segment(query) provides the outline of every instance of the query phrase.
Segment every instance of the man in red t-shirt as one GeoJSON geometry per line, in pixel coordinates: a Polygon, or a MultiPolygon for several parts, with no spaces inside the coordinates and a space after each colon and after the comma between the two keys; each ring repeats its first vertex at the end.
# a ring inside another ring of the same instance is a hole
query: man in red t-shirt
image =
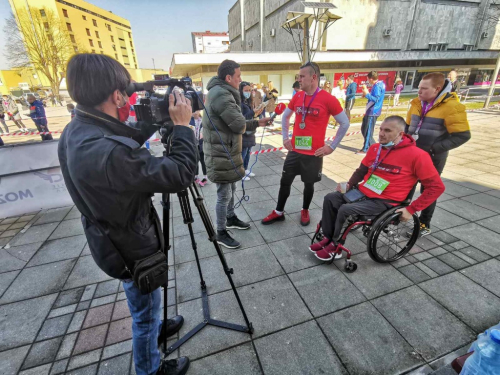
{"type": "Polygon", "coordinates": [[[321,241],[310,246],[310,250],[321,260],[327,261],[340,258],[342,253],[336,251],[343,224],[349,215],[377,215],[405,200],[416,183],[420,181],[424,188],[422,195],[408,206],[397,210],[401,215],[401,221],[408,221],[416,211],[420,211],[426,208],[444,192],[445,188],[437,171],[428,153],[417,147],[413,138],[404,133],[406,122],[401,116],[388,116],[380,126],[379,143],[372,145],[369,149],[359,168],[355,171],[348,183],[347,190],[355,186],[365,195],[364,199],[348,204],[343,194],[339,191],[326,195],[324,199],[322,219],[322,227],[325,238],[321,241]]]}
{"type": "Polygon", "coordinates": [[[283,145],[289,151],[285,159],[276,209],[272,213],[262,220],[262,224],[266,225],[285,220],[284,209],[295,176],[299,175],[304,183],[303,200],[303,208],[301,212],[301,224],[305,226],[310,223],[309,208],[314,192],[314,183],[320,181],[322,175],[323,157],[332,153],[339,144],[349,128],[349,120],[337,99],[327,92],[319,88],[320,70],[317,64],[310,62],[300,68],[298,81],[302,91],[296,93],[289,104],[282,117],[282,125],[283,145]],[[325,136],[330,116],[333,116],[340,125],[335,138],[330,144],[325,144],[325,136]],[[292,138],[290,141],[288,132],[290,117],[295,111],[296,115],[292,138]]]}

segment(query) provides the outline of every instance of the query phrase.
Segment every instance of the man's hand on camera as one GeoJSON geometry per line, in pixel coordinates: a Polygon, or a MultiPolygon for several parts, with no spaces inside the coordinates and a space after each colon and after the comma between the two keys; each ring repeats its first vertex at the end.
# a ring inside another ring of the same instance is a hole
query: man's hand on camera
{"type": "Polygon", "coordinates": [[[179,92],[175,91],[174,93],[169,95],[169,113],[171,118],[174,125],[181,125],[188,126],[191,119],[192,113],[191,101],[179,92]],[[175,94],[175,100],[173,99],[175,94]]]}
{"type": "Polygon", "coordinates": [[[259,125],[260,127],[264,127],[269,125],[273,122],[271,122],[271,117],[267,117],[265,118],[259,119],[259,125]]]}

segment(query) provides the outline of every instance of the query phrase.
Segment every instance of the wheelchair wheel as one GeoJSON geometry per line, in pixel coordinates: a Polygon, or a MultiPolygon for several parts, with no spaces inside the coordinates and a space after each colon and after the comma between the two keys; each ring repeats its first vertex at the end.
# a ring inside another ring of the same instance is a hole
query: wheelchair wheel
{"type": "Polygon", "coordinates": [[[319,242],[323,240],[324,238],[324,236],[321,225],[321,221],[320,221],[317,226],[316,232],[312,238],[311,243],[311,245],[315,243],[315,242],[319,242]]]}
{"type": "Polygon", "coordinates": [[[399,259],[406,255],[413,246],[418,238],[420,223],[417,215],[413,214],[412,219],[406,222],[400,221],[400,215],[394,211],[400,207],[396,207],[379,216],[373,224],[368,237],[367,248],[369,256],[375,261],[381,263],[388,263],[399,259]]]}

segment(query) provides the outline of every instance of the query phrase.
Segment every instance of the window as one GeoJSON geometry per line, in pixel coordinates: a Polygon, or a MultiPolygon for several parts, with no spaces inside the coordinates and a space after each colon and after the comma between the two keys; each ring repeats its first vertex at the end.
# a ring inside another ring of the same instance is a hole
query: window
{"type": "Polygon", "coordinates": [[[115,37],[111,36],[111,40],[114,44],[114,38],[115,37]]]}
{"type": "Polygon", "coordinates": [[[78,47],[74,46],[74,50],[77,54],[78,50],[78,47]]]}
{"type": "Polygon", "coordinates": [[[115,53],[115,59],[118,60],[118,54],[115,53]]]}
{"type": "Polygon", "coordinates": [[[66,9],[63,9],[63,13],[64,17],[68,17],[68,13],[66,9]]]}
{"type": "Polygon", "coordinates": [[[99,37],[99,33],[96,29],[95,34],[97,38],[101,38],[99,37]]]}
{"type": "Polygon", "coordinates": [[[87,28],[86,31],[87,35],[90,36],[91,36],[90,30],[87,28]]]}
{"type": "Polygon", "coordinates": [[[89,39],[89,43],[91,47],[94,47],[93,40],[91,39],[89,39]]]}
{"type": "Polygon", "coordinates": [[[133,48],[131,51],[134,56],[135,52],[133,48]]]}
{"type": "Polygon", "coordinates": [[[87,20],[86,16],[84,15],[82,15],[82,18],[84,21],[87,20]]]}
{"type": "Polygon", "coordinates": [[[104,52],[102,51],[99,52],[102,54],[104,54],[104,52]]]}
{"type": "Polygon", "coordinates": [[[112,31],[111,27],[112,26],[108,24],[107,27],[109,31],[112,31]]]}
{"type": "Polygon", "coordinates": [[[48,22],[44,22],[44,27],[47,32],[49,30],[49,26],[48,22]]]}
{"type": "Polygon", "coordinates": [[[130,64],[125,62],[124,65],[126,65],[130,66],[130,64]]]}
{"type": "Polygon", "coordinates": [[[90,51],[93,53],[95,53],[95,50],[93,49],[90,51]]]}
{"type": "Polygon", "coordinates": [[[91,20],[93,21],[93,24],[96,28],[98,26],[96,20],[95,19],[91,20]]]}
{"type": "Polygon", "coordinates": [[[131,33],[129,31],[128,34],[129,38],[131,38],[131,33]]]}
{"type": "Polygon", "coordinates": [[[71,32],[72,30],[72,28],[70,23],[66,23],[67,29],[67,30],[71,32]]]}
{"type": "Polygon", "coordinates": [[[128,59],[128,55],[122,55],[123,57],[128,59]]]}
{"type": "Polygon", "coordinates": [[[138,69],[137,64],[135,64],[135,69],[138,69]]]}
{"type": "Polygon", "coordinates": [[[44,9],[40,9],[40,13],[42,17],[46,17],[46,13],[44,9]]]}
{"type": "Polygon", "coordinates": [[[126,47],[121,46],[123,47],[120,48],[126,50],[126,47]]]}
{"type": "Polygon", "coordinates": [[[70,38],[72,43],[76,43],[76,41],[74,35],[70,34],[70,38]]]}
{"type": "Polygon", "coordinates": [[[113,43],[112,47],[114,51],[116,51],[116,47],[113,43]]]}
{"type": "Polygon", "coordinates": [[[133,49],[133,45],[131,40],[130,43],[130,45],[133,49]]]}
{"type": "Polygon", "coordinates": [[[102,45],[101,41],[98,41],[98,44],[99,48],[103,49],[101,48],[103,48],[102,45]]]}

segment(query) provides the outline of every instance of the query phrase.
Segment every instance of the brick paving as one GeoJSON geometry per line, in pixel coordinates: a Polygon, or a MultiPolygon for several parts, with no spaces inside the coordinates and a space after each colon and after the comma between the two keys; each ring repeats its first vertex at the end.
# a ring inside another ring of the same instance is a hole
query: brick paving
{"type": "MultiPolygon", "coordinates": [[[[464,353],[477,334],[500,320],[500,207],[499,136],[500,112],[469,113],[473,134],[472,141],[451,153],[443,177],[447,190],[440,198],[432,225],[432,234],[421,239],[406,257],[391,264],[377,264],[366,254],[366,240],[361,233],[352,233],[347,242],[359,267],[355,273],[345,274],[343,259],[331,265],[322,264],[306,249],[320,216],[323,196],[334,189],[337,182],[347,180],[362,159],[353,152],[360,148],[361,136],[347,137],[341,147],[325,160],[323,180],[317,184],[311,210],[312,224],[304,228],[300,224],[302,182],[295,181],[286,208],[286,221],[263,227],[259,222],[275,206],[284,153],[261,154],[254,170],[257,176],[244,184],[250,199],[235,211],[241,219],[252,222],[252,229],[233,233],[243,243],[240,249],[224,250],[229,266],[234,268],[234,281],[255,331],[252,335],[211,327],[206,328],[179,349],[174,355],[188,355],[193,362],[189,374],[431,374],[452,374],[448,363],[458,355],[464,353]]],[[[131,352],[131,320],[122,286],[97,268],[91,257],[75,207],[62,207],[0,220],[0,374],[134,374],[131,352]]],[[[195,259],[175,196],[171,214],[173,250],[168,254],[171,266],[167,311],[169,315],[180,313],[187,319],[181,335],[202,321],[200,293],[195,259]]],[[[194,232],[208,289],[212,317],[240,324],[244,322],[212,244],[207,241],[199,216],[195,214],[194,232]]],[[[216,196],[215,186],[210,184],[201,189],[208,209],[213,219],[216,196]]],[[[280,145],[280,135],[264,138],[264,148],[280,145]]],[[[154,203],[160,212],[160,198],[157,194],[154,203]]]]}

